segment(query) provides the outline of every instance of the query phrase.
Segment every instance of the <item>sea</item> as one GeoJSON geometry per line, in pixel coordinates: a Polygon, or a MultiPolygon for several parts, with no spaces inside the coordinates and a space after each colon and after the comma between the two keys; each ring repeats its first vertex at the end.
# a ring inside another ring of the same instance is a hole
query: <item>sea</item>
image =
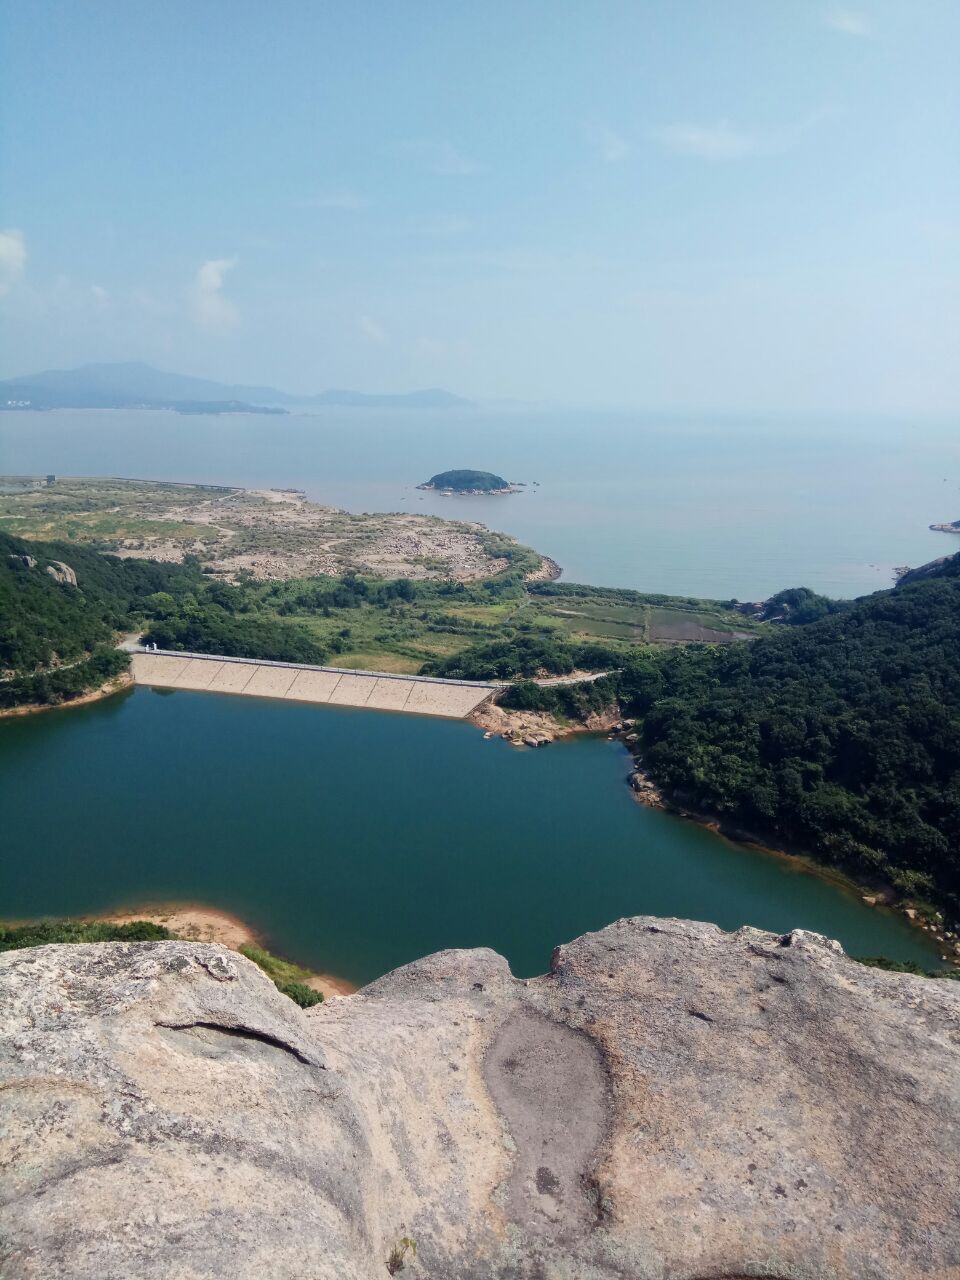
{"type": "Polygon", "coordinates": [[[960,519],[960,424],[954,419],[699,417],[606,412],[476,408],[451,411],[331,409],[312,414],[187,416],[168,411],[8,411],[0,414],[0,473],[96,475],[304,489],[312,499],[354,511],[410,511],[476,521],[513,535],[559,562],[566,580],[702,598],[756,600],[785,587],[804,586],[836,597],[853,597],[893,584],[895,567],[919,564],[960,549],[960,538],[931,531],[928,525],[960,519]],[[482,497],[445,497],[415,488],[436,472],[462,467],[492,471],[524,486],[518,494],[482,497]]]}

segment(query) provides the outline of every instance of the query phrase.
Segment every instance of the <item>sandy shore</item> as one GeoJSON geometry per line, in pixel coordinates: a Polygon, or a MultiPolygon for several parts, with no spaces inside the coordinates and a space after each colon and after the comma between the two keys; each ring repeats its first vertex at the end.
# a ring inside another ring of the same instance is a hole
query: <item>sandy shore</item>
{"type": "MultiPolygon", "coordinates": [[[[119,913],[104,913],[87,919],[119,924],[141,921],[162,925],[181,938],[193,941],[217,943],[237,952],[242,945],[263,946],[263,940],[243,921],[229,913],[203,905],[179,903],[159,907],[155,904],[136,910],[129,910],[119,913]]],[[[308,986],[323,993],[325,999],[351,995],[359,989],[357,985],[337,976],[326,973],[314,973],[305,981],[308,986]]]]}

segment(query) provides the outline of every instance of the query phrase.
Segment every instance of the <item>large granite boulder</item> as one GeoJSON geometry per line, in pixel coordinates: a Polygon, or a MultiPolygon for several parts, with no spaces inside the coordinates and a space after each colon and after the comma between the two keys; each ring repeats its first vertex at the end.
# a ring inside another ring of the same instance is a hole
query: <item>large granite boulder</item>
{"type": "Polygon", "coordinates": [[[746,928],[729,935],[710,925],[642,918],[623,921],[557,950],[549,975],[523,982],[492,951],[447,951],[402,968],[352,996],[302,1012],[246,960],[217,946],[188,943],[51,946],[0,956],[0,1096],[2,1100],[0,1274],[7,1280],[264,1280],[372,1280],[399,1272],[439,1280],[685,1280],[744,1277],[871,1280],[960,1276],[960,985],[879,972],[849,961],[835,943],[799,930],[782,938],[746,928]]]}

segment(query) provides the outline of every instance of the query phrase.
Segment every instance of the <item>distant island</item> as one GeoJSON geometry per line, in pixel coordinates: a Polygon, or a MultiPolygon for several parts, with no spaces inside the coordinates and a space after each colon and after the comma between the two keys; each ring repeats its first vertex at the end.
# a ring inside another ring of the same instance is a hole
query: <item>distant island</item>
{"type": "Polygon", "coordinates": [[[377,394],[335,389],[300,396],[267,386],[232,385],[159,370],[141,362],[92,364],[69,370],[51,370],[0,381],[0,410],[105,409],[172,409],[182,413],[285,413],[288,406],[301,408],[402,408],[422,410],[471,407],[471,402],[437,387],[402,393],[377,394]]]}
{"type": "Polygon", "coordinates": [[[960,519],[952,522],[935,523],[930,525],[929,528],[934,531],[940,531],[957,534],[960,534],[960,519]]]}
{"type": "Polygon", "coordinates": [[[464,469],[455,469],[436,474],[427,481],[417,486],[418,489],[460,494],[481,495],[502,494],[516,492],[517,487],[498,475],[484,471],[464,469]]]}

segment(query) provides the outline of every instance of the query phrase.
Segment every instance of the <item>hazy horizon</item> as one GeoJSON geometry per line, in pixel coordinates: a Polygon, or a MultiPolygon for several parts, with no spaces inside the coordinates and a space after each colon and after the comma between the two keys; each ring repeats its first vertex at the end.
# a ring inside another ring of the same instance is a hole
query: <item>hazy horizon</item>
{"type": "Polygon", "coordinates": [[[430,2],[399,8],[364,0],[347,7],[292,3],[267,21],[261,5],[213,0],[200,8],[179,0],[150,9],[104,0],[81,6],[5,3],[0,124],[0,378],[90,363],[132,361],[226,383],[271,385],[301,396],[337,386],[375,394],[439,386],[476,401],[725,414],[949,414],[960,408],[960,99],[953,59],[960,42],[960,8],[943,0],[874,0],[873,4],[667,3],[494,3],[472,10],[430,2]]]}

